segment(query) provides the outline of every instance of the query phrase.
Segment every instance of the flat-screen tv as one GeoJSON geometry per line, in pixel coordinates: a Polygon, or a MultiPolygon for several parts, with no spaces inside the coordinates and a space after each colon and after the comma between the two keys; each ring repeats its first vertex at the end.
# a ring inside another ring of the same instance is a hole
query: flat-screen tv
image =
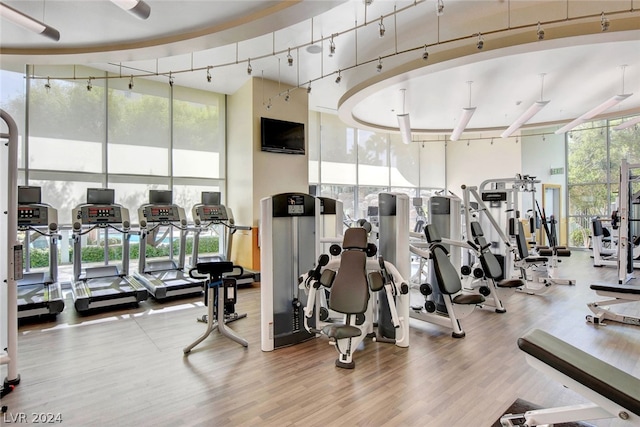
{"type": "Polygon", "coordinates": [[[305,133],[304,124],[261,117],[261,151],[293,154],[305,154],[305,133]]]}
{"type": "Polygon", "coordinates": [[[87,188],[87,204],[98,204],[113,205],[115,202],[115,195],[113,189],[101,188],[87,188]]]}

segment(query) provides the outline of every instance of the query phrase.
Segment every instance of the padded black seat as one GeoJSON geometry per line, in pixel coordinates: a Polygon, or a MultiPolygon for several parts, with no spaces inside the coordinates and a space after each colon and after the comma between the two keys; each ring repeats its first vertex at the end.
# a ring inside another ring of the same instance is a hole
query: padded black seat
{"type": "Polygon", "coordinates": [[[494,280],[496,286],[504,288],[516,288],[524,286],[526,284],[520,279],[510,279],[496,280],[503,276],[503,271],[501,266],[495,255],[489,249],[490,245],[487,244],[486,240],[483,236],[483,233],[479,223],[475,222],[471,222],[471,227],[476,243],[481,248],[481,253],[479,258],[484,272],[486,276],[494,280]]]}
{"type": "Polygon", "coordinates": [[[460,304],[472,305],[484,303],[485,299],[482,295],[478,294],[464,293],[456,296],[452,298],[453,303],[460,304]]]}
{"type": "Polygon", "coordinates": [[[604,291],[620,293],[625,294],[631,294],[640,295],[640,288],[636,285],[614,284],[593,284],[589,286],[592,290],[599,291],[604,291]]]}
{"type": "Polygon", "coordinates": [[[520,349],[554,369],[639,416],[640,416],[640,380],[621,370],[541,330],[533,330],[517,340],[520,349]]]}
{"type": "Polygon", "coordinates": [[[520,279],[505,279],[496,283],[496,286],[504,288],[516,288],[524,286],[524,281],[520,279]]]}
{"type": "Polygon", "coordinates": [[[342,323],[335,323],[326,326],[322,329],[322,333],[326,335],[331,338],[338,339],[351,338],[356,337],[361,335],[361,330],[354,326],[346,325],[342,323]]]}

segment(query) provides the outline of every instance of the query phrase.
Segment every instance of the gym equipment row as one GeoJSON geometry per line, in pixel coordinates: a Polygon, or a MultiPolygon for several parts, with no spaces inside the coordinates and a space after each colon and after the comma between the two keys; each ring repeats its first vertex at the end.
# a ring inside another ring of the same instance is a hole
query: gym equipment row
{"type": "MultiPolygon", "coordinates": [[[[204,279],[190,277],[185,267],[186,236],[190,232],[194,232],[194,240],[191,265],[206,261],[222,261],[229,258],[231,251],[231,235],[239,229],[247,230],[251,228],[235,226],[231,211],[220,203],[220,193],[203,192],[202,202],[192,207],[196,227],[188,228],[184,210],[172,202],[172,192],[167,190],[149,190],[149,203],[139,208],[140,231],[132,231],[128,210],[115,202],[114,190],[89,188],[87,192],[87,201],[73,209],[73,276],[71,288],[75,309],[82,313],[101,308],[137,304],[147,299],[150,295],[157,300],[203,294],[204,279]],[[120,265],[109,264],[105,254],[104,264],[97,266],[84,266],[81,258],[83,236],[97,229],[107,236],[106,230],[111,230],[121,235],[122,247],[122,256],[120,265]],[[227,252],[212,259],[201,258],[199,254],[199,237],[203,230],[221,224],[225,233],[220,233],[227,252]],[[179,252],[177,260],[147,260],[147,246],[161,244],[171,228],[179,231],[179,252]],[[132,234],[140,237],[138,272],[129,273],[129,247],[132,234]],[[166,231],[162,234],[158,233],[162,227],[166,231]]],[[[58,233],[57,212],[54,208],[41,202],[41,188],[24,186],[18,188],[18,226],[29,242],[29,232],[48,237],[49,274],[31,272],[25,273],[18,283],[18,318],[44,315],[55,315],[63,311],[64,305],[60,284],[57,280],[57,243],[60,237],[58,233]]],[[[233,270],[224,276],[235,276],[243,285],[258,280],[256,273],[235,265],[233,270]]]]}

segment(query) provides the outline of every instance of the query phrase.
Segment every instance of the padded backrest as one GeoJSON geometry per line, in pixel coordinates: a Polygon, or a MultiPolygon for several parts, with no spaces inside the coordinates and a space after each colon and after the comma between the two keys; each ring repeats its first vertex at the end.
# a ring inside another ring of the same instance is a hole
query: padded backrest
{"type": "MultiPolygon", "coordinates": [[[[487,248],[483,250],[479,257],[481,264],[486,276],[490,278],[494,279],[498,278],[502,276],[502,268],[499,262],[493,253],[487,248]]],[[[486,246],[487,244],[486,240],[482,236],[476,237],[476,242],[482,247],[486,246]]]]}
{"type": "Polygon", "coordinates": [[[518,221],[515,221],[515,226],[518,232],[515,234],[517,246],[520,258],[523,259],[528,258],[529,254],[522,224],[518,221]]]}
{"type": "Polygon", "coordinates": [[[472,236],[475,238],[481,236],[485,235],[484,234],[479,222],[478,222],[475,221],[470,224],[472,236]]]}
{"type": "Polygon", "coordinates": [[[441,245],[434,245],[431,249],[432,258],[438,284],[441,293],[450,295],[459,292],[461,289],[461,282],[457,271],[450,261],[446,251],[441,245]]]}
{"type": "Polygon", "coordinates": [[[600,219],[596,218],[595,217],[592,221],[593,235],[596,236],[601,236],[604,234],[602,224],[600,219]]]}
{"type": "Polygon", "coordinates": [[[355,227],[346,229],[344,234],[342,246],[344,250],[357,249],[366,250],[368,242],[368,234],[365,228],[359,227],[355,227]]]}
{"type": "Polygon", "coordinates": [[[367,257],[366,253],[367,243],[367,233],[365,229],[361,228],[350,228],[345,231],[343,242],[343,248],[345,249],[341,256],[340,265],[331,289],[329,300],[329,307],[334,311],[345,314],[355,314],[364,313],[367,309],[369,298],[369,290],[366,272],[366,265],[367,257]]]}
{"type": "Polygon", "coordinates": [[[425,235],[427,242],[432,243],[437,243],[442,241],[442,238],[433,224],[427,224],[424,229],[425,235]]]}

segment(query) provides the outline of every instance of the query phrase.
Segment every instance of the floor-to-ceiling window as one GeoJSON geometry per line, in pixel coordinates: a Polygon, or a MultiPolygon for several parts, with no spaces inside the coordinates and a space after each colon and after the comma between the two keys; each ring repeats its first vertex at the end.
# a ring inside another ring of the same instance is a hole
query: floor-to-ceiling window
{"type": "Polygon", "coordinates": [[[587,123],[576,128],[567,134],[568,203],[569,223],[569,244],[574,247],[586,247],[590,244],[591,226],[591,218],[598,216],[606,221],[619,206],[618,195],[621,159],[626,158],[632,163],[640,163],[640,131],[637,125],[621,130],[616,130],[615,127],[620,124],[621,119],[608,121],[604,120],[587,123]]]}
{"type": "MultiPolygon", "coordinates": [[[[422,142],[403,143],[399,135],[374,132],[347,127],[336,115],[331,114],[310,112],[310,153],[309,182],[317,187],[319,195],[334,198],[342,201],[346,220],[356,220],[375,215],[378,202],[377,195],[381,192],[393,191],[406,194],[412,199],[423,197],[426,205],[426,198],[445,187],[445,158],[444,143],[422,142]]],[[[413,223],[419,215],[421,206],[413,206],[418,201],[412,201],[411,216],[413,223]]]]}

